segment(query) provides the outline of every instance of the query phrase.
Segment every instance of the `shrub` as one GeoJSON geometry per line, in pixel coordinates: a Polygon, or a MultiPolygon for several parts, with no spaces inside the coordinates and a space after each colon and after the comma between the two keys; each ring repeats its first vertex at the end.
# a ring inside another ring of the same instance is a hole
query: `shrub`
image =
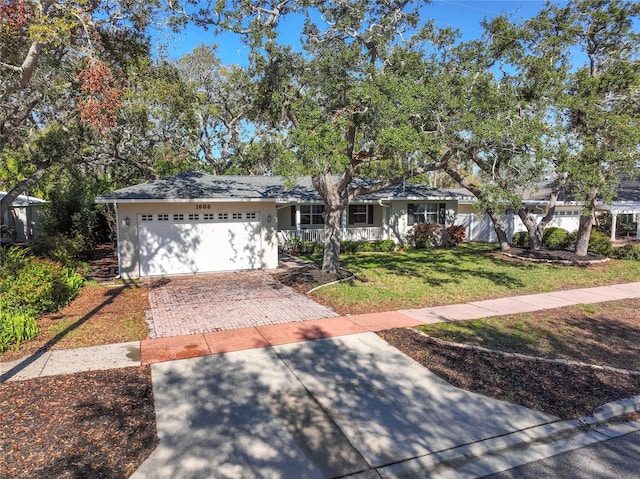
{"type": "Polygon", "coordinates": [[[512,241],[512,245],[516,246],[523,247],[529,246],[529,237],[528,232],[524,231],[519,231],[521,232],[516,232],[513,236],[512,241]]]}
{"type": "Polygon", "coordinates": [[[313,249],[313,255],[318,256],[323,256],[324,252],[324,244],[322,243],[315,243],[313,249]]]}
{"type": "Polygon", "coordinates": [[[340,245],[340,249],[342,253],[351,254],[355,253],[357,250],[357,242],[353,241],[342,241],[340,245]]]}
{"type": "Polygon", "coordinates": [[[374,251],[381,252],[391,252],[395,250],[396,246],[393,240],[375,240],[373,243],[373,247],[374,251]]]}
{"type": "Polygon", "coordinates": [[[83,279],[73,270],[64,266],[60,263],[49,259],[30,258],[23,267],[2,282],[0,291],[4,299],[5,304],[14,309],[26,309],[35,314],[52,311],[65,304],[76,295],[83,283],[83,279]]]}
{"type": "Polygon", "coordinates": [[[611,243],[609,235],[597,230],[592,229],[589,241],[588,251],[594,254],[605,256],[610,256],[613,252],[613,247],[611,243]]]}
{"type": "Polygon", "coordinates": [[[624,246],[613,250],[613,257],[617,259],[626,260],[640,261],[640,245],[635,245],[629,244],[624,246]]]}
{"type": "Polygon", "coordinates": [[[340,247],[341,253],[350,254],[361,252],[389,252],[394,251],[396,247],[395,243],[391,240],[360,241],[354,241],[346,240],[341,242],[340,247]]]}
{"type": "Polygon", "coordinates": [[[0,299],[0,353],[3,353],[12,347],[17,348],[21,342],[34,338],[39,330],[35,317],[32,313],[24,310],[17,310],[10,307],[0,299]]]}
{"type": "Polygon", "coordinates": [[[466,237],[466,230],[464,226],[460,225],[451,225],[445,229],[447,236],[447,244],[450,246],[456,246],[463,242],[466,237]]]}
{"type": "Polygon", "coordinates": [[[554,227],[550,227],[545,229],[543,233],[542,246],[546,248],[555,249],[565,249],[569,247],[570,243],[570,239],[569,232],[565,229],[554,227]]]}
{"type": "Polygon", "coordinates": [[[64,265],[72,268],[77,267],[79,258],[83,256],[85,248],[85,243],[83,239],[78,237],[70,238],[62,234],[56,234],[54,235],[43,235],[39,237],[32,243],[31,250],[36,256],[45,257],[61,262],[64,265]]]}
{"type": "Polygon", "coordinates": [[[4,277],[5,278],[12,276],[24,266],[30,259],[30,254],[28,249],[16,246],[12,246],[8,248],[0,248],[0,283],[4,277]]]}
{"type": "Polygon", "coordinates": [[[413,247],[417,249],[424,249],[440,245],[441,238],[442,236],[442,231],[440,225],[428,223],[429,224],[416,224],[408,231],[408,240],[413,247]]]}

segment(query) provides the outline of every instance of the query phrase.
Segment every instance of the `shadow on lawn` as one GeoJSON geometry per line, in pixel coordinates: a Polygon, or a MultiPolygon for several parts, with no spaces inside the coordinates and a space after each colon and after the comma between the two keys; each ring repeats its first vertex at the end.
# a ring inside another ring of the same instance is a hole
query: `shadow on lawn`
{"type": "MultiPolygon", "coordinates": [[[[622,320],[607,308],[603,307],[599,314],[586,314],[577,307],[568,307],[557,311],[549,318],[547,312],[530,313],[522,320],[507,317],[501,318],[499,324],[494,324],[490,321],[479,321],[459,322],[452,326],[453,330],[444,336],[437,333],[438,327],[423,327],[424,331],[437,337],[458,342],[474,344],[491,349],[543,357],[569,359],[618,368],[640,370],[640,322],[622,320]]],[[[628,300],[628,311],[636,311],[640,305],[640,300],[628,300]]]]}
{"type": "Polygon", "coordinates": [[[495,250],[482,245],[466,245],[458,248],[413,251],[409,253],[397,253],[366,255],[357,255],[345,257],[342,261],[347,269],[363,272],[372,267],[378,268],[386,273],[402,277],[411,276],[415,278],[421,278],[425,284],[434,287],[464,283],[466,279],[471,277],[485,279],[496,285],[513,289],[525,287],[526,285],[521,278],[527,271],[537,267],[533,264],[510,262],[509,267],[516,274],[508,274],[504,269],[506,263],[501,259],[487,254],[495,250]],[[492,268],[478,267],[479,260],[492,268]],[[429,275],[430,270],[438,273],[439,278],[429,275]]]}
{"type": "Polygon", "coordinates": [[[109,288],[104,294],[105,300],[86,314],[65,328],[50,339],[33,354],[29,355],[8,371],[0,375],[0,383],[4,382],[17,374],[36,361],[46,353],[57,343],[71,332],[75,330],[98,313],[104,308],[110,304],[121,294],[130,287],[140,287],[133,282],[127,282],[121,286],[114,288],[109,288]]]}

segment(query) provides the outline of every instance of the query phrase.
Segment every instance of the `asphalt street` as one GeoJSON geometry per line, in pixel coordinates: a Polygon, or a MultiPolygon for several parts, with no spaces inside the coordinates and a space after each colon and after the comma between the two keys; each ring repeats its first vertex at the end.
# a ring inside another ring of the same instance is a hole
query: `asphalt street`
{"type": "Polygon", "coordinates": [[[640,431],[619,437],[540,460],[499,473],[487,476],[486,479],[542,479],[546,478],[579,479],[608,479],[612,478],[621,479],[635,479],[640,477],[640,431]]]}

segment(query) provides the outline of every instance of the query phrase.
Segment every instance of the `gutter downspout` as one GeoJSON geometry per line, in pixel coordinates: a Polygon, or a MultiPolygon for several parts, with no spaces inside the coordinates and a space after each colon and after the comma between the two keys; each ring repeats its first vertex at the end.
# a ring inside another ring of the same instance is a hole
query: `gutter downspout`
{"type": "Polygon", "coordinates": [[[121,264],[120,241],[120,220],[118,210],[117,202],[114,201],[113,205],[114,207],[116,218],[116,248],[118,264],[118,274],[116,275],[116,279],[121,279],[121,274],[122,268],[121,264]]]}

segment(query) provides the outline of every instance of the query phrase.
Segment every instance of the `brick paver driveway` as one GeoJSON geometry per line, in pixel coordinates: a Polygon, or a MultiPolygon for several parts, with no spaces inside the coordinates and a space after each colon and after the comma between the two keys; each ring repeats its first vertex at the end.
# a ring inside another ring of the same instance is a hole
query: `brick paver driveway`
{"type": "Polygon", "coordinates": [[[184,335],[255,326],[333,317],[338,316],[333,310],[317,303],[308,297],[276,281],[268,273],[257,271],[209,274],[184,277],[168,277],[149,281],[149,297],[150,309],[147,314],[147,321],[149,325],[149,337],[154,338],[184,335]]]}

